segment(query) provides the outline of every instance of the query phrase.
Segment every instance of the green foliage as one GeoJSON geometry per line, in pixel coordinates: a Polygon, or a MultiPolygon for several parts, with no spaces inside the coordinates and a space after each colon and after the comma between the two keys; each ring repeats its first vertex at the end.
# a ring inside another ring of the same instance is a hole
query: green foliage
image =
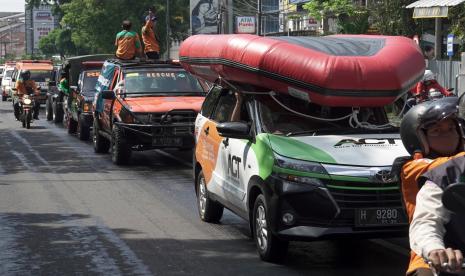
{"type": "Polygon", "coordinates": [[[370,6],[371,14],[373,22],[373,27],[375,27],[379,30],[381,34],[388,35],[398,35],[411,36],[420,33],[420,25],[412,17],[413,13],[413,9],[408,9],[404,8],[416,0],[390,0],[388,1],[378,1],[370,6]]]}
{"type": "Polygon", "coordinates": [[[303,5],[303,8],[309,12],[309,15],[319,20],[331,17],[337,18],[337,23],[339,28],[339,32],[348,34],[361,33],[366,33],[369,26],[368,22],[369,12],[362,6],[357,5],[351,0],[314,0],[303,5]]]}
{"type": "Polygon", "coordinates": [[[465,4],[461,4],[449,10],[449,16],[451,23],[450,33],[453,33],[457,39],[461,41],[460,47],[459,51],[465,51],[465,43],[464,45],[465,37],[465,4]]]}

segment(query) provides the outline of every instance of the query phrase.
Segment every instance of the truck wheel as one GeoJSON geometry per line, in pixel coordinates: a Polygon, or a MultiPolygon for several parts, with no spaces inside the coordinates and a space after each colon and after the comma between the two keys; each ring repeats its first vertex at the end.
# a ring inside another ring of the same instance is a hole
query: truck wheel
{"type": "Polygon", "coordinates": [[[49,99],[47,99],[46,102],[46,106],[45,110],[46,114],[46,120],[48,121],[52,121],[53,119],[53,108],[51,103],[49,99]]]}
{"type": "Polygon", "coordinates": [[[111,149],[112,159],[113,163],[117,165],[123,165],[128,163],[131,155],[131,150],[130,146],[126,143],[122,129],[115,124],[112,129],[111,149]]]}
{"type": "Polygon", "coordinates": [[[263,261],[272,262],[277,262],[281,260],[286,255],[289,243],[286,241],[281,240],[272,233],[270,228],[269,209],[266,204],[265,197],[261,194],[256,198],[253,210],[253,234],[254,240],[256,244],[257,250],[260,257],[263,261]]]}
{"type": "Polygon", "coordinates": [[[215,223],[220,221],[222,217],[224,208],[221,204],[211,200],[208,196],[208,192],[206,186],[206,182],[202,171],[201,170],[197,178],[196,188],[197,201],[199,216],[202,221],[215,223]]]}
{"type": "Polygon", "coordinates": [[[85,124],[81,118],[80,118],[77,124],[77,135],[79,139],[85,141],[89,139],[90,135],[90,127],[85,124]]]}
{"type": "Polygon", "coordinates": [[[56,102],[53,102],[52,106],[53,110],[53,122],[57,124],[63,122],[63,112],[62,108],[59,107],[56,102]]]}
{"type": "Polygon", "coordinates": [[[67,129],[69,134],[73,134],[76,133],[77,129],[77,123],[72,117],[68,115],[67,117],[66,115],[67,119],[67,129]]]}
{"type": "Polygon", "coordinates": [[[97,153],[107,153],[109,149],[110,145],[110,142],[105,138],[99,134],[99,128],[98,123],[96,119],[94,119],[93,126],[93,140],[94,152],[97,153]]]}

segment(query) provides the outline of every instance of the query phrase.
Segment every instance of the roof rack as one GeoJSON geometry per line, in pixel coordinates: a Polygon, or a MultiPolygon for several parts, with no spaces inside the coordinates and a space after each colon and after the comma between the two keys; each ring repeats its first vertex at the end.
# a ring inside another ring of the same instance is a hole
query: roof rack
{"type": "Polygon", "coordinates": [[[115,58],[111,59],[106,60],[110,62],[126,67],[140,66],[149,65],[157,65],[155,64],[162,65],[179,65],[179,61],[173,60],[150,60],[152,59],[145,60],[141,60],[137,58],[136,59],[128,60],[123,60],[115,58]]]}

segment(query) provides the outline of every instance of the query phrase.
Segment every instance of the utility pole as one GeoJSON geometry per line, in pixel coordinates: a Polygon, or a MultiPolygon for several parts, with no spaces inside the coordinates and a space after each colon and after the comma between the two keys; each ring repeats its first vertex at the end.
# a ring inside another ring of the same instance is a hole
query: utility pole
{"type": "Polygon", "coordinates": [[[166,0],[166,56],[168,60],[170,56],[170,30],[169,21],[170,23],[169,16],[170,11],[169,6],[169,0],[166,0]]]}
{"type": "Polygon", "coordinates": [[[261,35],[262,33],[262,0],[257,0],[258,5],[258,9],[257,24],[257,35],[261,35]]]}

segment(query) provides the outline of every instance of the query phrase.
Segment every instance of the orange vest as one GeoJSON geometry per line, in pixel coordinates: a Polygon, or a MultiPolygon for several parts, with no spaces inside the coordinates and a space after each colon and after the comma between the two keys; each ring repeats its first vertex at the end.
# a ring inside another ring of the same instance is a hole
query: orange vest
{"type": "Polygon", "coordinates": [[[145,53],[150,52],[159,52],[160,50],[158,41],[156,39],[155,34],[153,28],[153,23],[151,20],[147,20],[146,23],[142,29],[142,39],[145,46],[144,51],[145,53]]]}
{"type": "MultiPolygon", "coordinates": [[[[416,198],[419,188],[417,181],[424,173],[446,162],[451,159],[465,155],[465,152],[461,152],[451,157],[440,157],[433,160],[424,158],[411,160],[407,162],[403,165],[401,174],[402,192],[405,207],[408,215],[409,223],[412,221],[416,203],[416,198]]],[[[429,268],[428,264],[426,264],[422,257],[417,255],[414,251],[410,251],[410,260],[407,272],[407,276],[420,268],[429,268]]]]}

